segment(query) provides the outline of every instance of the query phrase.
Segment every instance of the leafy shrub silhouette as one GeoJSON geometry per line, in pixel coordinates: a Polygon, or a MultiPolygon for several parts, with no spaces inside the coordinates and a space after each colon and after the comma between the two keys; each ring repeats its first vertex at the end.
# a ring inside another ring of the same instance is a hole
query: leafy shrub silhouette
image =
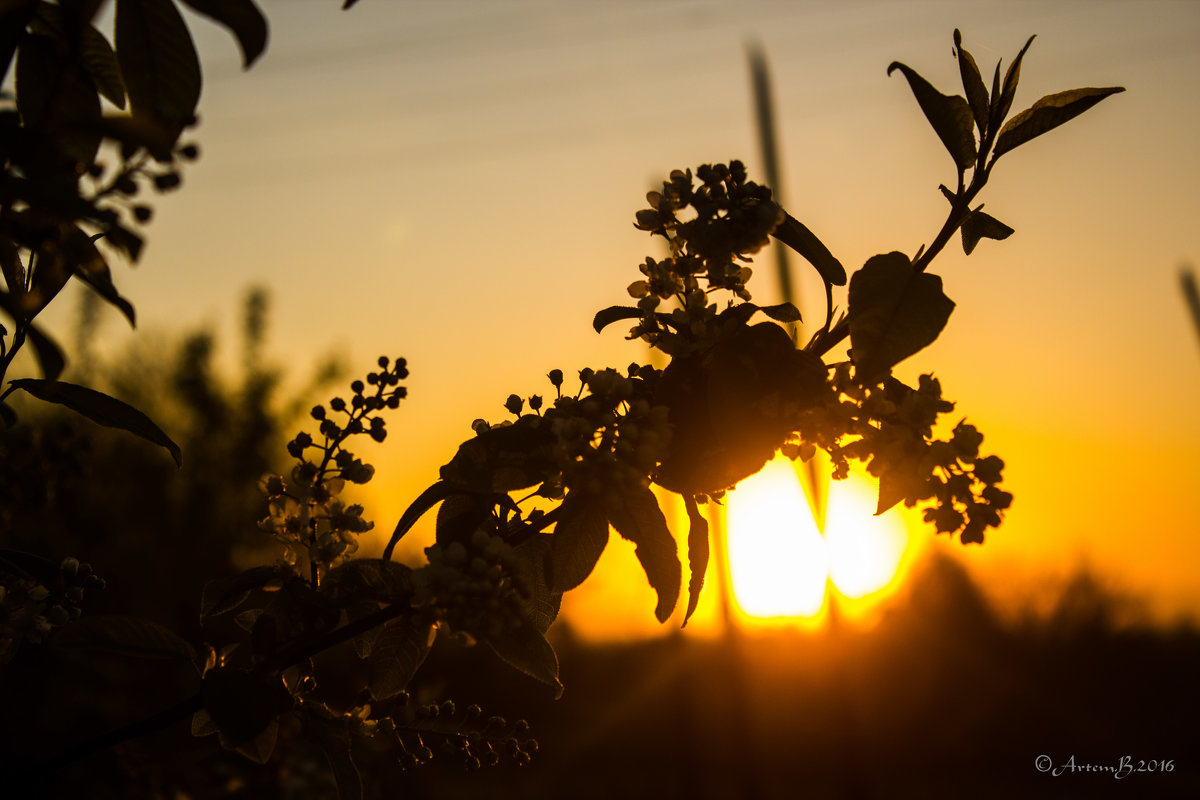
{"type": "MultiPolygon", "coordinates": [[[[934,529],[979,544],[1013,499],[1000,485],[1003,461],[980,453],[982,434],[962,421],[947,440],[933,437],[938,417],[954,409],[931,374],[909,387],[890,372],[939,337],[955,307],[928,266],[957,232],[968,255],[982,239],[1004,240],[1013,230],[974,204],[998,159],[1122,89],[1088,88],[1053,94],[1009,118],[1027,43],[1004,74],[997,63],[990,92],[957,30],[953,39],[965,96],[942,94],[909,66],[894,62],[956,166],[955,188],[940,187],[951,207],[937,235],[912,258],[898,251],[874,256],[851,275],[813,232],[783,209],[738,160],[672,172],[635,217],[636,227],[667,241],[669,256],[646,259],[628,290],[636,305],[603,308],[593,320],[597,332],[621,320],[634,321],[627,338],[644,341],[668,357],[666,368],[581,369],[577,385],[556,368],[547,375],[555,397],[511,395],[504,404],[513,420],[473,423],[474,431],[400,519],[380,559],[354,559],[358,536],[372,527],[361,506],[342,500],[345,485],[367,483],[375,472],[349,449],[357,436],[386,439],[385,415],[405,398],[406,362],[385,357],[343,396],[312,408],[316,432],[301,431],[285,445],[293,468],[257,481],[266,502],[260,527],[283,547],[280,559],[207,582],[201,602],[202,647],[144,616],[81,613],[103,581],[72,556],[59,561],[4,550],[3,656],[11,661],[22,644],[160,658],[190,676],[190,696],[140,721],[74,746],[19,775],[26,786],[93,752],[191,718],[192,732],[263,764],[281,741],[315,741],[325,751],[342,797],[363,794],[356,757],[383,750],[405,768],[429,762],[437,746],[463,767],[528,761],[536,745],[525,722],[484,715],[480,706],[416,702],[407,689],[439,632],[481,645],[560,695],[558,659],[546,636],[564,593],[586,580],[614,530],[631,542],[657,599],[654,615],[665,623],[684,591],[678,547],[651,485],[681,494],[689,515],[686,625],[700,598],[709,555],[707,522],[700,506],[715,502],[779,451],[806,461],[824,449],[841,479],[857,459],[880,481],[878,511],[921,504],[934,529]],[[793,305],[758,306],[749,291],[751,257],[774,240],[804,256],[823,280],[828,300],[824,323],[806,344],[794,343],[785,326],[801,316],[793,305]],[[390,560],[399,539],[437,505],[436,539],[418,568],[390,560]],[[363,662],[344,686],[328,689],[328,658],[351,651],[363,662]],[[836,318],[832,296],[846,285],[846,311],[836,318]],[[847,338],[851,347],[844,361],[830,355],[847,338]]],[[[151,207],[133,200],[143,185],[165,192],[179,187],[179,166],[199,152],[179,139],[192,123],[202,79],[189,32],[172,0],[117,0],[115,50],[91,24],[98,4],[18,3],[0,18],[8,65],[16,58],[16,106],[2,112],[5,202],[0,211],[0,260],[7,289],[0,299],[15,329],[2,331],[3,416],[16,421],[6,399],[17,390],[161,446],[180,464],[184,450],[141,410],[94,389],[61,380],[65,357],[34,320],[73,276],[134,321],[134,310],[113,285],[107,260],[113,252],[136,261],[151,207]],[[8,378],[13,356],[30,343],[44,377],[8,378]],[[130,115],[102,116],[99,97],[132,110],[130,115]],[[111,169],[97,159],[120,154],[111,169]]],[[[246,389],[247,452],[221,453],[188,488],[205,495],[211,481],[245,484],[264,466],[258,447],[271,433],[264,410],[273,383],[265,377],[246,389]],[[219,467],[229,457],[242,474],[219,467]]],[[[230,427],[230,409],[209,387],[206,339],[191,339],[176,386],[191,402],[202,427],[230,427]]],[[[233,31],[248,67],[265,47],[266,22],[251,1],[184,2],[233,31]]],[[[36,496],[37,481],[12,495],[36,496]]],[[[48,471],[70,460],[51,456],[48,471]]]]}

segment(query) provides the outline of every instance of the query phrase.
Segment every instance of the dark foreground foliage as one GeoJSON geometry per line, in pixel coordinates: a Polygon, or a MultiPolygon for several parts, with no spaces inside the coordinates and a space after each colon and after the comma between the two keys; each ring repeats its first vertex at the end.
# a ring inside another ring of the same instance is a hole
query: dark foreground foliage
{"type": "MultiPolygon", "coordinates": [[[[1048,614],[1001,622],[957,564],[937,558],[917,571],[906,596],[878,626],[864,632],[847,623],[814,633],[748,631],[730,640],[675,635],[645,642],[596,646],[581,643],[564,630],[554,637],[568,691],[555,703],[537,683],[496,673],[481,650],[441,641],[410,690],[423,706],[465,696],[498,713],[524,716],[542,743],[529,770],[511,763],[481,772],[466,772],[451,758],[436,758],[427,769],[403,772],[389,754],[358,752],[367,798],[680,798],[927,798],[1194,797],[1200,782],[1187,745],[1200,703],[1193,681],[1200,664],[1200,634],[1194,628],[1156,629],[1129,622],[1129,607],[1085,576],[1077,576],[1048,614]],[[1043,754],[1055,762],[1118,767],[1128,755],[1133,773],[1038,772],[1034,761],[1043,754]],[[1138,761],[1174,760],[1173,772],[1137,772],[1138,761]]],[[[223,750],[212,739],[192,740],[184,724],[157,735],[74,764],[43,797],[148,798],[183,796],[195,798],[334,798],[336,793],[319,747],[295,730],[282,732],[296,757],[259,766],[223,750]]],[[[103,726],[156,709],[153,696],[132,707],[125,691],[141,682],[161,680],[161,669],[129,672],[127,662],[99,685],[70,661],[43,654],[22,666],[24,678],[58,687],[58,692],[7,692],[3,699],[8,721],[3,748],[12,760],[35,758],[81,734],[64,734],[64,722],[103,726]]],[[[349,680],[357,666],[351,655],[336,662],[349,680]]]]}

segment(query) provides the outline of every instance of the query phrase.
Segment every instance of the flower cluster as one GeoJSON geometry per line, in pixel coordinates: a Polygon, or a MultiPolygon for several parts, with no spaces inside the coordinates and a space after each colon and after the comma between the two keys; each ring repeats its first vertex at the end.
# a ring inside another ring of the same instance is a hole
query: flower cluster
{"type": "Polygon", "coordinates": [[[23,639],[35,644],[43,642],[54,630],[79,619],[85,595],[104,589],[105,581],[95,575],[90,564],[69,556],[63,560],[55,571],[52,562],[48,565],[54,573],[36,575],[5,559],[0,575],[0,665],[8,663],[14,657],[23,639]]]}
{"type": "Polygon", "coordinates": [[[539,743],[529,736],[529,724],[522,719],[511,722],[500,716],[484,717],[482,708],[475,703],[461,709],[451,700],[415,706],[408,692],[402,693],[382,703],[368,704],[349,709],[344,715],[352,732],[368,739],[387,742],[402,768],[408,770],[427,763],[437,756],[448,759],[456,766],[466,770],[497,766],[505,756],[518,766],[527,766],[539,743]]]}
{"type": "Polygon", "coordinates": [[[521,609],[533,590],[518,573],[519,565],[512,547],[499,536],[481,527],[475,530],[468,540],[433,545],[425,549],[429,564],[414,572],[415,592],[414,605],[428,609],[438,621],[443,622],[453,631],[481,639],[495,639],[507,631],[527,624],[521,609]]]}
{"type": "Polygon", "coordinates": [[[536,395],[528,399],[534,414],[521,414],[525,403],[517,394],[509,397],[504,407],[518,418],[493,425],[479,419],[472,425],[480,437],[510,426],[524,426],[533,430],[543,447],[537,455],[542,483],[537,494],[553,499],[561,499],[565,488],[585,488],[594,493],[634,486],[647,487],[656,466],[665,455],[671,436],[667,407],[652,403],[653,390],[660,373],[650,366],[631,364],[625,374],[610,368],[597,371],[585,368],[579,372],[580,388],[574,396],[562,394],[563,372],[555,369],[547,375],[558,396],[543,412],[544,400],[536,395]]]}
{"type": "Polygon", "coordinates": [[[663,331],[662,320],[656,312],[661,301],[676,298],[681,308],[673,314],[675,326],[699,335],[718,309],[707,302],[707,293],[723,288],[744,302],[751,299],[745,285],[752,273],[745,261],[769,242],[769,236],[785,217],[785,212],[772,200],[770,189],[747,180],[744,164],[735,160],[728,164],[702,165],[695,173],[701,184],[695,185],[691,171],[673,170],[660,192],[652,191],[646,196],[651,207],[637,212],[635,227],[666,238],[672,254],[663,260],[648,259],[639,267],[645,277],[627,287],[631,296],[637,298],[641,319],[628,338],[643,338],[658,347],[663,331]]]}
{"type": "Polygon", "coordinates": [[[947,440],[933,438],[933,428],[939,416],[954,409],[954,404],[942,398],[940,382],[931,375],[921,375],[916,389],[890,377],[880,384],[867,387],[856,382],[848,363],[835,367],[827,396],[806,413],[797,435],[782,450],[792,458],[810,459],[818,446],[831,456],[835,480],[847,477],[851,458],[865,462],[869,473],[880,480],[879,513],[901,501],[910,508],[921,502],[931,503],[923,511],[925,520],[933,524],[939,533],[959,534],[962,543],[982,543],[987,528],[999,526],[1003,511],[1010,506],[1013,495],[999,488],[1004,461],[993,455],[982,457],[978,454],[983,437],[974,426],[960,420],[947,440]]]}
{"type": "Polygon", "coordinates": [[[365,381],[352,381],[350,403],[338,396],[312,409],[311,416],[319,422],[319,441],[307,432],[300,432],[287,446],[289,454],[298,461],[291,471],[291,487],[278,475],[264,476],[259,485],[268,500],[269,516],[260,522],[260,528],[274,535],[284,546],[283,559],[295,567],[304,555],[314,589],[328,570],[358,550],[357,536],[373,528],[373,523],[364,520],[362,505],[346,505],[339,497],[347,482],[364,484],[374,476],[374,467],[360,460],[344,445],[350,436],[366,434],[379,443],[385,440],[387,432],[384,420],[376,412],[397,408],[407,389],[398,383],[409,374],[405,360],[378,359],[380,371],[368,373],[365,381]]]}

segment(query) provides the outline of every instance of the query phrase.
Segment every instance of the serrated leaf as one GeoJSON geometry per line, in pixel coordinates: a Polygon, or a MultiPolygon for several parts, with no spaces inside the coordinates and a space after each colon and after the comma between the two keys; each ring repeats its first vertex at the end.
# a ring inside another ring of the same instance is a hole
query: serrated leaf
{"type": "Polygon", "coordinates": [[[379,604],[409,603],[414,592],[411,568],[402,563],[366,558],[350,560],[331,570],[324,580],[322,588],[328,590],[337,600],[367,600],[379,604]]]}
{"type": "Polygon", "coordinates": [[[513,548],[516,559],[514,571],[517,578],[524,581],[525,585],[530,588],[529,596],[523,600],[521,610],[526,619],[530,621],[538,631],[544,635],[556,618],[560,610],[563,593],[550,587],[547,580],[546,565],[553,538],[551,534],[538,534],[513,548]]]}
{"type": "Polygon", "coordinates": [[[688,495],[684,499],[690,523],[688,541],[688,552],[690,573],[689,584],[689,600],[683,623],[684,627],[696,609],[701,592],[703,588],[710,554],[708,523],[699,509],[694,496],[688,495]]]}
{"type": "Polygon", "coordinates": [[[62,405],[104,426],[125,430],[168,450],[178,466],[183,462],[180,448],[157,425],[141,412],[125,403],[95,390],[65,382],[36,379],[18,379],[10,382],[10,387],[21,389],[43,401],[62,405]]]}
{"type": "Polygon", "coordinates": [[[530,487],[543,482],[557,470],[551,451],[553,436],[548,425],[535,418],[531,424],[524,419],[517,424],[492,428],[461,444],[453,459],[441,469],[441,479],[459,491],[502,494],[530,487]]]}
{"type": "Polygon", "coordinates": [[[405,616],[388,621],[380,628],[380,632],[373,645],[368,661],[368,684],[374,700],[383,700],[394,696],[405,689],[427,656],[433,641],[433,630],[430,624],[418,625],[409,617],[405,616]]]}
{"type": "Polygon", "coordinates": [[[940,333],[955,305],[943,294],[941,277],[916,271],[904,253],[892,252],[872,257],[850,280],[849,307],[851,355],[861,381],[869,382],[886,374],[891,367],[932,343],[940,333]]]}
{"type": "MultiPolygon", "coordinates": [[[[992,102],[994,106],[991,114],[990,125],[994,130],[1001,124],[1011,108],[1019,82],[1022,60],[1037,35],[1031,35],[1006,72],[1000,92],[993,91],[992,102]]],[[[997,77],[999,74],[999,62],[997,68],[997,77]]]]}
{"type": "Polygon", "coordinates": [[[974,134],[974,117],[966,99],[959,95],[945,96],[915,71],[900,62],[893,62],[888,68],[889,75],[898,68],[905,76],[922,111],[961,171],[973,166],[976,158],[976,146],[974,134]]]}
{"type": "Polygon", "coordinates": [[[1008,238],[1015,231],[1010,227],[982,211],[982,207],[973,211],[964,221],[961,228],[961,237],[965,254],[971,254],[981,238],[1000,240],[1008,238]]]}
{"type": "Polygon", "coordinates": [[[171,0],[117,0],[115,26],[116,54],[134,114],[160,118],[180,130],[192,118],[201,93],[201,71],[194,45],[186,24],[171,0]]]}
{"type": "Polygon", "coordinates": [[[959,64],[960,74],[967,100],[971,109],[981,139],[985,135],[988,123],[990,104],[988,92],[983,82],[979,68],[973,56],[961,46],[961,33],[955,28],[954,35],[954,42],[959,64]]]}
{"type": "Polygon", "coordinates": [[[87,616],[62,629],[53,640],[55,645],[62,647],[99,649],[131,656],[150,658],[178,659],[194,663],[196,654],[190,644],[173,632],[158,623],[134,616],[112,614],[108,615],[87,616]]]}
{"type": "Polygon", "coordinates": [[[552,647],[531,621],[523,619],[521,624],[508,626],[499,635],[486,637],[484,641],[503,661],[554,690],[555,699],[561,697],[563,686],[558,677],[559,668],[557,657],[552,647]]]}
{"type": "Polygon", "coordinates": [[[268,26],[265,17],[251,0],[182,0],[186,5],[221,24],[231,32],[237,40],[243,57],[243,66],[247,70],[266,48],[268,34],[268,26]]]}
{"type": "Polygon", "coordinates": [[[609,540],[609,525],[605,515],[603,501],[591,494],[576,490],[569,493],[560,506],[559,516],[550,544],[547,563],[550,588],[556,591],[563,592],[576,588],[590,575],[609,540]]]}
{"type": "Polygon", "coordinates": [[[635,307],[619,306],[611,306],[597,312],[594,317],[593,322],[593,327],[597,333],[602,332],[604,328],[613,323],[621,320],[636,319],[641,316],[641,311],[635,307]]]}
{"type": "Polygon", "coordinates": [[[771,232],[773,236],[806,259],[818,272],[824,281],[832,285],[841,286],[846,284],[847,276],[844,267],[810,229],[789,214],[785,214],[784,220],[771,232]]]}
{"type": "Polygon", "coordinates": [[[279,580],[281,576],[281,570],[275,566],[258,566],[233,575],[212,580],[205,584],[202,594],[201,611],[200,617],[202,621],[208,617],[219,615],[235,609],[249,596],[250,591],[265,587],[279,580]]]}
{"type": "Polygon", "coordinates": [[[1125,91],[1123,87],[1107,87],[1103,88],[1079,88],[1046,96],[1037,101],[1033,106],[1012,117],[1000,131],[995,148],[995,158],[1063,124],[1081,114],[1109,96],[1125,91]]]}
{"type": "Polygon", "coordinates": [[[651,586],[657,592],[658,600],[655,611],[656,618],[661,622],[666,622],[675,607],[681,588],[681,565],[678,558],[677,547],[655,496],[648,488],[638,487],[623,491],[619,496],[609,498],[606,504],[606,517],[621,536],[635,544],[635,551],[651,586]]]}

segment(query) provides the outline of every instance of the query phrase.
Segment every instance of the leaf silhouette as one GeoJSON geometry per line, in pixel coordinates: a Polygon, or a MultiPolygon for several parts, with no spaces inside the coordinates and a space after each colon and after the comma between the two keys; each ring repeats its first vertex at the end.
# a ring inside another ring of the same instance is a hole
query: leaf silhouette
{"type": "Polygon", "coordinates": [[[957,95],[949,96],[943,94],[916,72],[901,62],[893,62],[888,68],[888,75],[898,68],[904,74],[922,111],[953,158],[959,170],[966,170],[976,161],[976,149],[973,129],[975,122],[971,109],[966,99],[957,95]]]}
{"type": "Polygon", "coordinates": [[[522,614],[531,622],[543,636],[557,617],[561,607],[562,593],[551,587],[547,579],[546,566],[553,536],[548,534],[539,534],[513,548],[517,559],[514,569],[516,574],[531,590],[529,595],[522,604],[522,614]]]}
{"type": "Polygon", "coordinates": [[[182,0],[186,5],[226,27],[237,39],[243,58],[243,65],[247,70],[265,50],[268,36],[268,27],[266,19],[252,0],[182,0]]]}
{"type": "Polygon", "coordinates": [[[560,505],[560,515],[553,534],[546,563],[550,589],[561,592],[576,588],[590,575],[609,540],[609,527],[602,502],[592,495],[581,491],[571,491],[560,505]]]}
{"type": "Polygon", "coordinates": [[[21,389],[41,400],[65,406],[101,425],[128,431],[168,450],[178,466],[183,462],[180,448],[157,425],[141,412],[125,403],[95,390],[65,382],[37,379],[18,379],[10,382],[10,387],[21,389]]]}
{"type": "Polygon", "coordinates": [[[201,620],[233,610],[246,600],[252,590],[265,587],[280,580],[284,574],[276,566],[258,566],[233,575],[212,580],[205,584],[202,595],[201,610],[201,620]]]}
{"type": "Polygon", "coordinates": [[[111,614],[84,617],[61,631],[54,639],[55,645],[63,647],[94,648],[137,657],[177,659],[195,663],[196,654],[192,647],[178,635],[159,624],[134,616],[111,614]]]}
{"type": "MultiPolygon", "coordinates": [[[[1011,108],[1019,82],[1022,60],[1037,35],[1031,35],[1014,60],[1005,74],[1003,84],[999,92],[993,91],[992,102],[994,106],[990,124],[993,129],[1001,124],[1011,108]]],[[[996,75],[998,79],[1000,66],[998,62],[996,75]]]]}
{"type": "Polygon", "coordinates": [[[593,321],[593,327],[597,333],[602,332],[604,328],[613,323],[621,320],[632,319],[636,319],[640,317],[641,311],[637,308],[625,306],[611,306],[598,311],[595,315],[593,321]]]}
{"type": "Polygon", "coordinates": [[[676,544],[667,526],[665,518],[653,493],[647,488],[638,487],[626,491],[606,504],[608,519],[619,534],[636,545],[635,553],[658,596],[655,614],[659,622],[665,622],[675,607],[681,587],[681,566],[678,557],[676,544]]]}
{"type": "Polygon", "coordinates": [[[996,144],[994,157],[998,157],[1078,116],[1107,97],[1125,91],[1123,87],[1108,87],[1104,88],[1080,88],[1057,93],[1043,97],[1032,106],[1011,118],[1000,131],[996,144]]]}
{"type": "Polygon", "coordinates": [[[428,654],[433,640],[433,631],[430,625],[415,625],[412,618],[406,616],[391,620],[384,624],[374,642],[368,662],[369,684],[372,697],[376,700],[383,700],[394,696],[405,689],[428,654]]]}
{"type": "Polygon", "coordinates": [[[544,636],[530,620],[523,620],[520,625],[506,627],[499,636],[488,636],[485,640],[489,647],[504,661],[529,676],[554,689],[556,699],[562,695],[563,686],[558,677],[559,667],[557,657],[553,649],[544,636]]]}
{"type": "Polygon", "coordinates": [[[845,285],[847,278],[844,267],[810,229],[790,215],[785,213],[785,219],[772,231],[773,236],[806,259],[818,272],[827,283],[838,286],[845,285]]]}
{"type": "Polygon", "coordinates": [[[961,229],[962,244],[966,254],[970,255],[980,239],[985,238],[1000,240],[1006,239],[1014,232],[1012,228],[982,211],[981,206],[969,215],[963,223],[961,229]]]}
{"type": "Polygon", "coordinates": [[[850,280],[849,307],[851,354],[861,380],[870,381],[883,376],[892,366],[933,342],[940,333],[955,305],[943,294],[941,277],[916,271],[906,255],[897,251],[872,257],[850,280]]]}
{"type": "Polygon", "coordinates": [[[985,135],[988,124],[989,106],[989,97],[978,66],[972,55],[961,46],[961,32],[955,28],[954,35],[954,42],[959,64],[960,73],[965,93],[981,138],[985,135]]]}
{"type": "Polygon", "coordinates": [[[117,58],[135,116],[147,115],[160,118],[179,129],[192,118],[201,92],[201,72],[196,52],[187,26],[171,0],[118,0],[116,7],[115,32],[117,58]]]}
{"type": "Polygon", "coordinates": [[[694,496],[689,495],[684,498],[690,524],[688,540],[688,553],[690,574],[689,583],[689,600],[683,624],[684,627],[697,607],[700,594],[703,588],[710,554],[708,524],[698,507],[694,496]]]}

